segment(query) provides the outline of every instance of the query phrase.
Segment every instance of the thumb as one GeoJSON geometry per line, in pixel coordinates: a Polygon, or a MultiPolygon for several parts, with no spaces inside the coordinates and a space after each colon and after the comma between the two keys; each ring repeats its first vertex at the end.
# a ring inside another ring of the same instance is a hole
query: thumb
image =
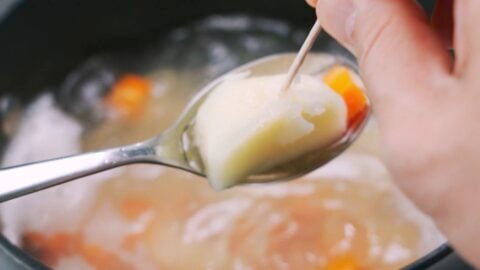
{"type": "Polygon", "coordinates": [[[362,75],[379,118],[401,104],[400,100],[408,96],[410,100],[416,96],[431,94],[433,78],[437,79],[439,75],[450,75],[452,60],[437,34],[431,27],[426,16],[421,8],[416,2],[411,0],[317,0],[317,15],[326,31],[356,55],[362,75]]]}
{"type": "Polygon", "coordinates": [[[383,154],[394,176],[401,178],[401,186],[406,193],[416,200],[419,206],[428,213],[435,212],[437,200],[429,200],[436,194],[444,194],[443,185],[429,184],[425,182],[421,185],[407,179],[419,179],[419,176],[411,177],[413,173],[419,173],[419,164],[423,164],[436,152],[431,148],[437,144],[419,143],[420,134],[428,134],[435,138],[439,126],[443,125],[439,113],[450,97],[456,95],[449,90],[455,90],[455,78],[451,75],[452,61],[442,40],[431,26],[424,12],[415,0],[319,0],[316,7],[317,15],[326,30],[354,53],[357,58],[361,75],[372,103],[376,119],[379,125],[383,154]],[[415,156],[415,151],[424,154],[415,156]],[[430,196],[423,196],[427,190],[430,196]]]}

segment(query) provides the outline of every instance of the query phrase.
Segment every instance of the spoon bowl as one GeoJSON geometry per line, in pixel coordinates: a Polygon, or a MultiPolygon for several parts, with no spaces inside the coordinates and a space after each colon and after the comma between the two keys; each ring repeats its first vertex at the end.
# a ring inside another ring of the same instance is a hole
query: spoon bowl
{"type": "MultiPolygon", "coordinates": [[[[248,73],[251,77],[272,75],[284,73],[288,70],[296,54],[291,53],[273,55],[248,63],[229,72],[213,81],[201,89],[187,105],[185,109],[174,125],[160,135],[149,140],[131,145],[33,163],[7,168],[0,170],[0,202],[24,195],[78,178],[120,166],[137,163],[152,163],[177,168],[201,176],[205,176],[205,170],[201,156],[193,138],[193,128],[198,110],[209,93],[226,79],[248,73]]],[[[268,182],[286,180],[298,177],[312,171],[326,163],[344,151],[357,138],[366,122],[370,113],[370,105],[351,122],[341,138],[329,145],[320,149],[313,149],[301,156],[264,171],[259,171],[247,178],[245,182],[268,182]]],[[[306,58],[299,72],[305,74],[320,75],[332,66],[340,64],[355,70],[355,66],[346,60],[332,55],[319,53],[311,53],[306,58]]]]}

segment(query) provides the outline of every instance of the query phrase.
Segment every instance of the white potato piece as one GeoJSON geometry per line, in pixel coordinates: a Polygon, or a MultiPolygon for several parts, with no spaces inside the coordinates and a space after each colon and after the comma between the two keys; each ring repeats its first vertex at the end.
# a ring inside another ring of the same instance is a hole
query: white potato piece
{"type": "Polygon", "coordinates": [[[301,75],[287,91],[281,91],[280,87],[286,75],[276,75],[260,77],[227,79],[213,90],[199,109],[196,119],[194,130],[194,139],[199,148],[206,170],[206,174],[212,186],[216,189],[223,189],[244,182],[248,176],[268,169],[293,159],[309,151],[317,149],[330,143],[342,135],[347,125],[347,109],[342,97],[327,86],[318,78],[308,75],[301,75]]]}

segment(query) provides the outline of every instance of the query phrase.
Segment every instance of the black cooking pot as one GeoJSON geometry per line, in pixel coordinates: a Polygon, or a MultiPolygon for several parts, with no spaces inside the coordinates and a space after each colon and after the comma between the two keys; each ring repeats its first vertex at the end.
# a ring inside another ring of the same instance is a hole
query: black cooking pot
{"type": "MultiPolygon", "coordinates": [[[[118,0],[112,1],[90,0],[39,0],[31,1],[9,0],[0,0],[0,97],[12,93],[26,101],[35,95],[41,89],[59,83],[71,69],[88,57],[99,52],[140,48],[163,32],[175,27],[212,14],[220,14],[243,13],[287,20],[299,27],[307,28],[314,21],[314,12],[299,0],[189,0],[162,1],[158,0],[118,0]]],[[[472,269],[457,256],[448,245],[443,245],[405,269],[472,269]]],[[[0,236],[0,269],[47,269],[47,268],[0,236]]],[[[340,47],[329,40],[329,49],[343,51],[340,47]]],[[[423,1],[428,10],[434,1],[423,1]]]]}

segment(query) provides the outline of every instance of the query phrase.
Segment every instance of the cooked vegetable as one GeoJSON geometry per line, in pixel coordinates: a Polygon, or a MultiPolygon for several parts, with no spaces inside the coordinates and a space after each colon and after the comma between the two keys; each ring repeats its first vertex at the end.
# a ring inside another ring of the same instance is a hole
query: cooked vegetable
{"type": "Polygon", "coordinates": [[[334,258],[329,258],[329,261],[325,269],[328,270],[360,270],[360,268],[357,261],[354,256],[348,255],[342,255],[344,256],[332,257],[334,258]]]}
{"type": "Polygon", "coordinates": [[[127,218],[130,219],[134,219],[139,217],[140,215],[148,210],[152,207],[151,203],[145,199],[136,197],[128,197],[121,201],[120,210],[123,215],[127,218]]]}
{"type": "Polygon", "coordinates": [[[107,103],[121,113],[128,116],[132,116],[136,115],[141,112],[141,111],[149,97],[151,88],[151,84],[149,80],[145,78],[138,75],[132,74],[126,74],[121,77],[113,86],[111,90],[106,99],[107,103]]]}
{"type": "Polygon", "coordinates": [[[286,78],[286,74],[269,76],[261,76],[239,79],[225,80],[213,89],[199,109],[195,119],[194,140],[198,147],[206,169],[206,174],[209,181],[214,188],[219,190],[245,182],[248,177],[258,172],[265,171],[295,159],[311,151],[329,145],[343,134],[347,127],[347,107],[343,99],[315,77],[308,75],[301,75],[299,81],[291,85],[287,91],[283,92],[279,87],[286,78]]]}
{"type": "Polygon", "coordinates": [[[55,266],[62,257],[66,257],[74,255],[79,255],[89,264],[96,269],[133,269],[113,253],[95,244],[85,242],[81,235],[66,233],[58,233],[51,235],[47,235],[34,231],[24,233],[23,238],[23,245],[26,251],[50,266],[55,266]]]}
{"type": "Polygon", "coordinates": [[[348,112],[348,119],[349,123],[359,114],[364,110],[367,104],[366,98],[361,88],[355,83],[353,78],[348,68],[341,66],[335,66],[327,72],[323,78],[324,82],[335,91],[342,96],[347,106],[348,112]]]}

